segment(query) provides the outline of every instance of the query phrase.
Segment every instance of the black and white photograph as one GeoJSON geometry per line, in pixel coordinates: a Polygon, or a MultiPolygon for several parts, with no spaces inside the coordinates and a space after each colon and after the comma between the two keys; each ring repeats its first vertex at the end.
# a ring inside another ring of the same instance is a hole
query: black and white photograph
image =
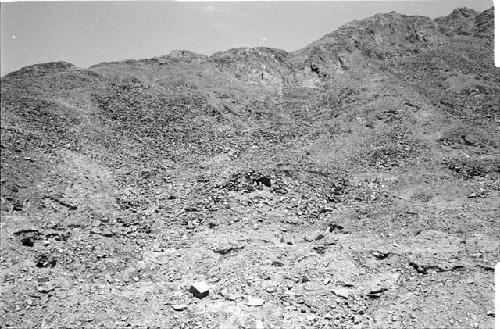
{"type": "Polygon", "coordinates": [[[371,1],[79,1],[1,2],[1,83],[0,328],[281,329],[375,328],[380,329],[492,329],[500,325],[500,67],[495,66],[495,5],[492,0],[371,1]]]}

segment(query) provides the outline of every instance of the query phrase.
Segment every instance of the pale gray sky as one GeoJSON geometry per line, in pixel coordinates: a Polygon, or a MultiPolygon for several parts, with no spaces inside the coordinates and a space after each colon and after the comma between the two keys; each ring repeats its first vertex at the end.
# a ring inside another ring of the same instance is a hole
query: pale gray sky
{"type": "Polygon", "coordinates": [[[1,3],[1,75],[31,64],[62,60],[84,67],[106,61],[113,61],[131,58],[148,58],[165,54],[175,49],[186,49],[209,55],[216,51],[245,46],[263,46],[294,50],[302,47],[350,21],[367,17],[382,12],[394,11],[405,14],[435,17],[446,15],[456,8],[465,6],[480,11],[490,8],[494,3],[490,0],[435,0],[431,1],[378,1],[356,2],[165,2],[55,2],[1,3]]]}

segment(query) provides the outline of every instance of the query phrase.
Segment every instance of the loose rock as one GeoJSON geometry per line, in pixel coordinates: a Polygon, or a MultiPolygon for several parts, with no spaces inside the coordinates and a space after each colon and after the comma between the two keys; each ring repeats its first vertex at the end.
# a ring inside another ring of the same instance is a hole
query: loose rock
{"type": "Polygon", "coordinates": [[[204,282],[196,282],[192,284],[189,290],[196,298],[203,298],[209,295],[209,286],[204,282]]]}

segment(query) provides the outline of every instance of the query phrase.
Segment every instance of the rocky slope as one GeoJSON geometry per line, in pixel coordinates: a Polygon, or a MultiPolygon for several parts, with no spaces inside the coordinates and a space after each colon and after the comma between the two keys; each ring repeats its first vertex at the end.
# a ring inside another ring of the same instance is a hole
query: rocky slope
{"type": "Polygon", "coordinates": [[[464,8],[438,19],[388,13],[353,22],[292,53],[270,48],[239,48],[205,56],[182,50],[157,58],[100,64],[84,70],[64,62],[33,65],[7,75],[1,81],[1,280],[0,322],[6,327],[59,327],[268,328],[392,327],[493,328],[493,265],[499,261],[499,136],[500,70],[493,65],[493,8],[481,13],[464,8]],[[208,297],[189,288],[197,281],[208,284],[208,297]]]}

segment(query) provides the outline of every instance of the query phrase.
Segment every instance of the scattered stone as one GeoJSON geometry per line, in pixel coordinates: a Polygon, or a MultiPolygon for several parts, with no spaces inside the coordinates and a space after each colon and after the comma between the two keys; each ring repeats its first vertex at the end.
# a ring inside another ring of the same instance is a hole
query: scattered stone
{"type": "Polygon", "coordinates": [[[21,239],[21,241],[22,245],[30,247],[33,247],[34,245],[34,239],[31,237],[25,237],[21,239]]]}
{"type": "Polygon", "coordinates": [[[305,317],[307,321],[314,321],[316,319],[316,315],[314,314],[309,313],[308,315],[307,313],[305,317]]]}
{"type": "Polygon", "coordinates": [[[376,251],[372,252],[372,255],[376,258],[380,260],[387,258],[389,255],[389,253],[387,252],[383,252],[376,251]]]}
{"type": "Polygon", "coordinates": [[[340,287],[334,287],[336,288],[332,288],[331,291],[333,293],[337,296],[347,299],[349,298],[349,289],[340,287]]]}
{"type": "Polygon", "coordinates": [[[492,310],[488,310],[486,314],[488,316],[495,317],[495,312],[492,310]]]}
{"type": "Polygon", "coordinates": [[[273,261],[271,265],[273,266],[282,267],[284,266],[284,263],[276,260],[274,261],[273,261]]]}
{"type": "Polygon", "coordinates": [[[386,273],[381,273],[374,277],[368,284],[367,295],[371,298],[377,298],[381,297],[382,293],[394,287],[399,279],[401,273],[384,272],[386,273]]]}
{"type": "Polygon", "coordinates": [[[224,244],[219,246],[218,246],[213,249],[212,250],[216,253],[223,255],[229,254],[230,253],[234,251],[240,250],[244,248],[244,246],[228,244],[224,244]]]}
{"type": "Polygon", "coordinates": [[[362,322],[363,321],[363,317],[360,315],[355,315],[354,318],[354,323],[357,324],[362,322]]]}
{"type": "Polygon", "coordinates": [[[420,265],[414,262],[410,262],[409,265],[413,267],[417,272],[423,274],[427,274],[427,270],[420,265]]]}
{"type": "Polygon", "coordinates": [[[321,255],[322,255],[326,252],[327,246],[323,245],[317,245],[319,246],[314,246],[313,249],[315,252],[321,255]]]}
{"type": "Polygon", "coordinates": [[[263,321],[259,319],[258,318],[255,322],[255,328],[258,329],[263,329],[265,328],[264,325],[263,321]]]}
{"type": "Polygon", "coordinates": [[[40,232],[37,228],[31,227],[29,228],[25,228],[15,231],[13,234],[17,236],[22,235],[39,235],[40,233],[40,232]]]}
{"type": "Polygon", "coordinates": [[[247,305],[250,306],[256,307],[261,306],[263,306],[264,302],[264,300],[260,298],[256,298],[251,296],[248,297],[247,305]]]}
{"type": "Polygon", "coordinates": [[[318,234],[315,239],[317,241],[323,239],[325,236],[322,234],[318,234]]]}
{"type": "Polygon", "coordinates": [[[337,230],[338,231],[343,231],[344,229],[344,227],[343,226],[333,222],[329,222],[327,225],[327,227],[330,233],[331,233],[337,230]]]}
{"type": "Polygon", "coordinates": [[[35,262],[37,267],[54,267],[56,264],[56,260],[54,257],[50,257],[44,254],[43,254],[36,257],[35,262]]]}
{"type": "Polygon", "coordinates": [[[115,233],[107,229],[103,229],[105,230],[102,230],[100,234],[104,236],[105,237],[112,237],[116,234],[115,233]]]}
{"type": "Polygon", "coordinates": [[[196,282],[192,284],[189,290],[193,295],[195,297],[200,299],[205,297],[209,295],[209,286],[204,282],[196,282]]]}
{"type": "Polygon", "coordinates": [[[172,305],[172,306],[175,311],[182,311],[186,310],[188,306],[185,304],[174,304],[176,305],[172,305]]]}
{"type": "Polygon", "coordinates": [[[372,298],[380,298],[383,292],[384,292],[388,289],[384,288],[378,288],[380,289],[371,290],[368,294],[369,297],[372,298]]]}
{"type": "Polygon", "coordinates": [[[347,280],[346,280],[342,283],[344,287],[354,287],[354,282],[347,280]]]}
{"type": "Polygon", "coordinates": [[[37,291],[41,293],[48,293],[54,290],[55,290],[55,284],[54,284],[50,282],[40,282],[37,287],[37,291]]]}

